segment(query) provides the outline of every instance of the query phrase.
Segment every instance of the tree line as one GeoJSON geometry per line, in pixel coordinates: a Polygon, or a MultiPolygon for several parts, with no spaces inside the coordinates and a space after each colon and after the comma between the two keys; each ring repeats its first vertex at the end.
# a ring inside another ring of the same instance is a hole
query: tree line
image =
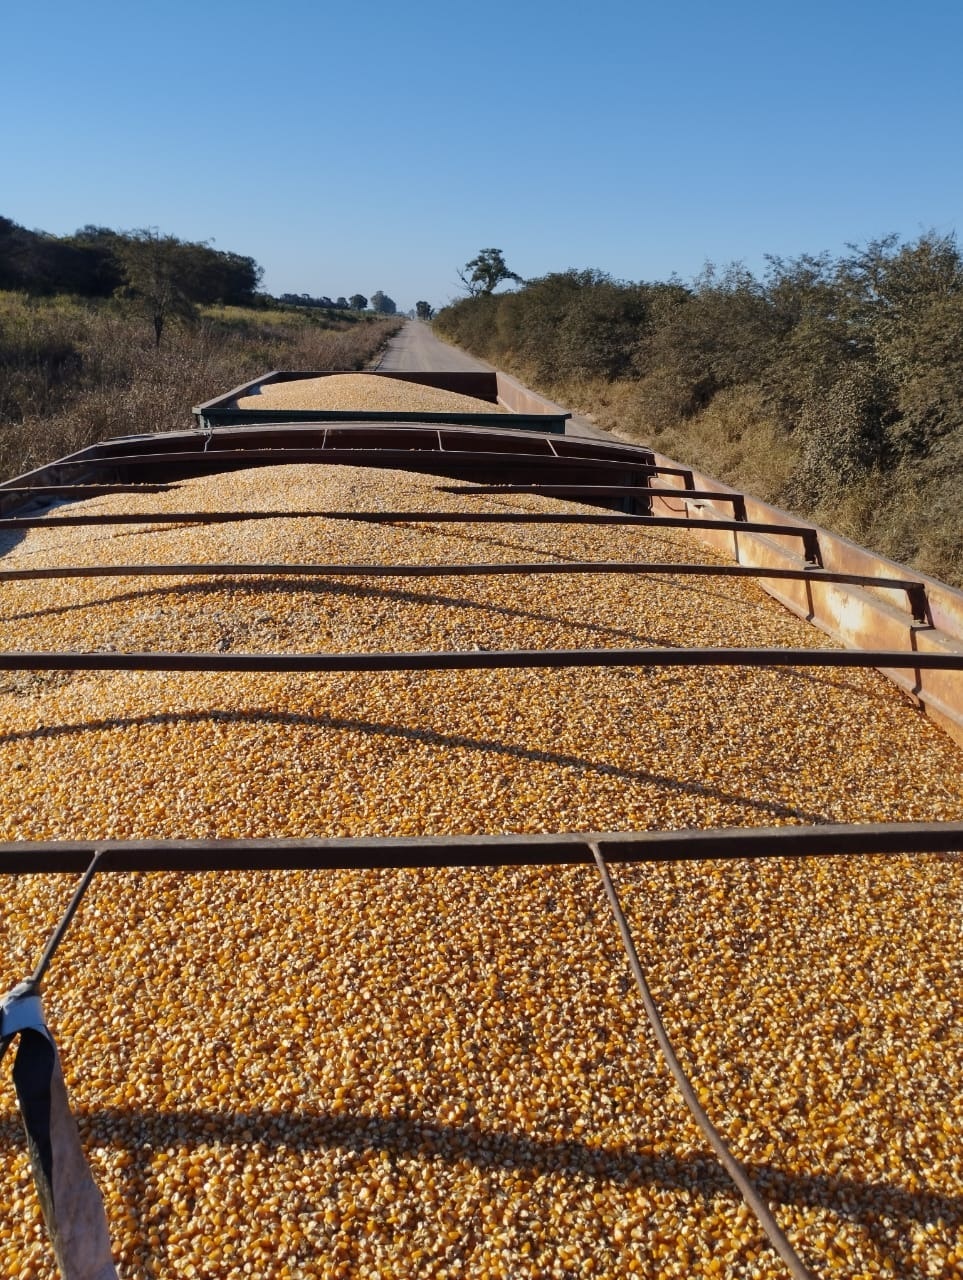
{"type": "Polygon", "coordinates": [[[193,319],[199,305],[221,304],[252,306],[264,271],[252,257],[215,249],[205,242],[187,242],[150,228],[123,232],[89,224],[66,238],[28,230],[6,218],[0,218],[0,289],[21,291],[36,296],[64,294],[93,299],[121,296],[134,300],[150,318],[158,347],[165,325],[172,319],[193,319]]]}
{"type": "Polygon", "coordinates": [[[129,284],[132,271],[150,253],[157,260],[162,259],[196,304],[220,302],[233,305],[250,305],[264,273],[252,257],[216,249],[204,242],[187,242],[152,230],[120,231],[93,225],[84,226],[70,236],[60,237],[27,229],[4,217],[0,217],[0,289],[15,290],[35,295],[71,294],[80,297],[103,298],[112,296],[129,284]]]}
{"type": "Polygon", "coordinates": [[[370,300],[364,295],[357,293],[347,298],[341,296],[333,300],[326,295],[312,296],[306,293],[297,294],[287,293],[279,295],[278,300],[282,305],[327,310],[351,310],[362,311],[369,307],[379,315],[393,315],[397,313],[397,305],[389,296],[378,290],[372,295],[370,300]]]}
{"type": "MultiPolygon", "coordinates": [[[[40,296],[66,294],[86,298],[126,297],[136,301],[148,313],[158,346],[165,326],[171,319],[190,319],[198,306],[214,304],[248,306],[275,301],[258,292],[264,269],[251,257],[214,248],[206,242],[187,242],[150,228],[123,232],[89,224],[65,238],[27,229],[4,217],[0,217],[0,288],[40,296]]],[[[369,307],[369,299],[361,294],[333,299],[302,294],[283,294],[278,301],[289,306],[334,310],[363,310],[369,307]]],[[[396,303],[379,289],[370,298],[370,308],[380,315],[395,315],[396,303]]]]}
{"type": "MultiPolygon", "coordinates": [[[[895,500],[896,485],[927,489],[913,521],[890,518],[887,551],[910,560],[938,523],[942,547],[926,563],[963,562],[963,526],[957,504],[963,465],[963,259],[954,236],[930,232],[909,243],[890,235],[834,256],[826,253],[787,258],[769,256],[760,275],[737,263],[719,271],[708,265],[695,281],[625,282],[596,270],[568,270],[525,281],[510,292],[497,293],[467,271],[473,293],[440,311],[436,324],[459,345],[606,416],[667,453],[688,451],[686,461],[752,489],[761,496],[822,517],[855,537],[883,519],[878,509],[895,500]]],[[[483,276],[494,251],[486,251],[467,266],[483,276]]]]}

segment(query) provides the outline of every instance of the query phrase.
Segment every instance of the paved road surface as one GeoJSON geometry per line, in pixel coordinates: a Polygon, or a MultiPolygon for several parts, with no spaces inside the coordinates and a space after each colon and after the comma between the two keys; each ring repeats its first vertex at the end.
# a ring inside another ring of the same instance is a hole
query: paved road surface
{"type": "MultiPolygon", "coordinates": [[[[490,370],[492,366],[438,339],[428,324],[417,320],[407,320],[397,335],[390,342],[377,368],[389,372],[439,371],[450,372],[490,370]]],[[[584,418],[575,416],[566,424],[566,434],[586,436],[612,441],[613,434],[598,428],[584,418]]]]}

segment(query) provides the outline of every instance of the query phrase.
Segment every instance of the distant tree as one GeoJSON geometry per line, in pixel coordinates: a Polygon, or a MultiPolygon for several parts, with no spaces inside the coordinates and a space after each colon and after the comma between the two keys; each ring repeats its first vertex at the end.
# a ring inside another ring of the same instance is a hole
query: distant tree
{"type": "Polygon", "coordinates": [[[101,243],[106,242],[111,243],[116,240],[118,233],[110,227],[89,223],[77,229],[72,237],[75,241],[87,243],[101,243]]]}
{"type": "Polygon", "coordinates": [[[470,296],[485,295],[491,294],[499,284],[507,280],[523,283],[522,277],[508,268],[502,250],[495,248],[487,248],[480,251],[478,255],[458,271],[458,276],[470,296]]]}
{"type": "Polygon", "coordinates": [[[374,293],[371,297],[370,302],[372,309],[381,314],[390,315],[395,314],[397,309],[396,304],[391,298],[379,290],[374,293]]]}
{"type": "Polygon", "coordinates": [[[155,346],[159,347],[164,326],[172,319],[191,320],[197,316],[191,289],[193,270],[191,248],[173,236],[160,234],[155,227],[133,231],[117,241],[117,252],[126,280],[119,291],[123,295],[135,299],[143,308],[154,326],[155,346]]]}
{"type": "Polygon", "coordinates": [[[334,305],[338,309],[346,309],[350,306],[348,300],[343,296],[339,296],[336,300],[334,305]]]}
{"type": "Polygon", "coordinates": [[[434,313],[433,309],[427,301],[417,301],[415,310],[417,318],[426,321],[431,319],[434,313]]]}
{"type": "Polygon", "coordinates": [[[367,308],[368,304],[368,299],[363,295],[357,293],[350,296],[349,301],[351,308],[358,310],[363,310],[367,308]]]}
{"type": "Polygon", "coordinates": [[[235,305],[250,305],[253,301],[263,277],[263,269],[252,257],[231,252],[217,252],[217,274],[220,285],[219,300],[225,303],[235,305]]]}
{"type": "Polygon", "coordinates": [[[348,306],[347,302],[343,299],[333,300],[326,295],[316,297],[306,293],[296,294],[286,293],[281,295],[280,301],[287,305],[306,308],[330,310],[348,306]]]}

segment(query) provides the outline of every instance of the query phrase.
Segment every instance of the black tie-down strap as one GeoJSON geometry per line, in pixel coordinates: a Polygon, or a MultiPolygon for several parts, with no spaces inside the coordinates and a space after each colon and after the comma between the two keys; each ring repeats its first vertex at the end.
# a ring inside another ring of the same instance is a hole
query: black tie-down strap
{"type": "Polygon", "coordinates": [[[33,977],[17,985],[0,1003],[0,1061],[15,1038],[20,1036],[12,1073],[26,1134],[32,1169],[45,1222],[63,1280],[118,1280],[112,1256],[103,1201],[88,1167],[75,1120],[71,1114],[57,1047],[45,1023],[39,993],[39,983],[91,878],[96,862],[96,856],[55,932],[33,977]]]}
{"type": "Polygon", "coordinates": [[[30,980],[13,989],[1,1005],[0,1056],[18,1033],[19,1039],[12,1073],[24,1125],[35,1182],[54,1253],[64,1280],[118,1280],[112,1258],[103,1201],[87,1165],[76,1123],[71,1114],[57,1048],[44,1022],[40,1000],[30,980]]]}

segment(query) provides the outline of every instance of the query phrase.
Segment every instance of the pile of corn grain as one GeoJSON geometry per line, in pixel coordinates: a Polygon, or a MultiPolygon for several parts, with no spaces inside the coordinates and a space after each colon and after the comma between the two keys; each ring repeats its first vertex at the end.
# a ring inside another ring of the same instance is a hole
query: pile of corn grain
{"type": "Polygon", "coordinates": [[[263,384],[255,394],[237,398],[236,408],[259,410],[354,410],[403,413],[425,412],[440,413],[504,413],[501,406],[475,397],[377,374],[348,373],[263,384]]]}
{"type": "MultiPolygon", "coordinates": [[[[361,1277],[782,1276],[784,1272],[688,1118],[645,1028],[594,868],[104,876],[95,881],[46,981],[45,1003],[124,1277],[361,1277]]],[[[882,678],[867,671],[615,670],[352,675],[32,674],[0,677],[1,838],[231,837],[604,830],[963,817],[959,751],[882,678]]],[[[638,867],[616,873],[655,994],[700,1094],[806,1261],[823,1277],[963,1275],[963,875],[954,856],[638,867]]],[[[369,580],[138,578],[4,584],[1,647],[250,651],[827,643],[745,581],[545,576],[369,580]]],[[[310,518],[231,524],[30,531],[4,558],[5,565],[187,561],[402,562],[708,558],[684,535],[640,528],[328,522],[310,518]]],[[[430,477],[337,467],[259,469],[184,483],[173,493],[91,499],[93,510],[276,509],[554,509],[551,499],[458,496],[430,477]]],[[[0,1085],[0,1276],[53,1276],[8,1077],[0,1085]]],[[[0,927],[7,987],[28,973],[72,889],[66,878],[23,876],[2,885],[0,927]]]]}

